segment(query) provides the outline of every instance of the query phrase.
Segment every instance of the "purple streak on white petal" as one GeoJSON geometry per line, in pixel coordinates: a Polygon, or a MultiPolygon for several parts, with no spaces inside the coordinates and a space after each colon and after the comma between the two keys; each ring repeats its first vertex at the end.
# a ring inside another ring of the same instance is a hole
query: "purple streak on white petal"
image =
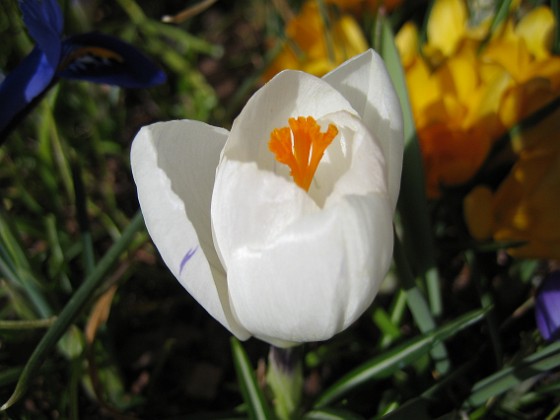
{"type": "Polygon", "coordinates": [[[191,248],[185,255],[180,264],[180,269],[179,273],[181,273],[186,264],[192,257],[196,252],[198,250],[198,246],[194,248],[191,248]]]}

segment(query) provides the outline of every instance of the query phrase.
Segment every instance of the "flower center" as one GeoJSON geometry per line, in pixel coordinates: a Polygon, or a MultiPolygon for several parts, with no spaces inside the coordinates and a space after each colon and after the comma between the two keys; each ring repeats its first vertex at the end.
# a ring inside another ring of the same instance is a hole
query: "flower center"
{"type": "Polygon", "coordinates": [[[334,124],[329,124],[328,128],[326,132],[321,132],[321,128],[312,116],[305,117],[291,118],[288,121],[289,127],[276,128],[271,133],[268,145],[270,150],[274,154],[277,161],[287,165],[291,170],[290,174],[296,184],[305,190],[308,191],[317,168],[326,149],[337,135],[339,131],[334,124]]]}

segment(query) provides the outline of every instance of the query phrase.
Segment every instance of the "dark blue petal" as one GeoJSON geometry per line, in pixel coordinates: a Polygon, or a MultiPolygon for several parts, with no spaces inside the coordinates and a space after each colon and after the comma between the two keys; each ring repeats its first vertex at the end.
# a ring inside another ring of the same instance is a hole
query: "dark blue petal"
{"type": "Polygon", "coordinates": [[[37,98],[48,89],[49,85],[54,82],[55,69],[50,65],[45,53],[36,47],[3,81],[0,87],[0,138],[4,137],[10,127],[15,121],[19,117],[23,116],[31,107],[32,101],[37,98]]]}
{"type": "Polygon", "coordinates": [[[128,88],[141,88],[148,87],[163,83],[167,78],[158,66],[137,49],[130,45],[116,38],[98,33],[88,33],[70,37],[63,42],[63,54],[58,75],[65,78],[85,80],[93,82],[110,84],[128,88]]]}
{"type": "Polygon", "coordinates": [[[31,37],[35,40],[37,47],[44,52],[51,66],[56,67],[60,58],[61,50],[61,36],[63,25],[63,18],[61,10],[56,0],[20,0],[20,8],[22,12],[24,21],[31,37]]]}
{"type": "Polygon", "coordinates": [[[560,271],[555,271],[546,277],[543,281],[542,285],[538,291],[535,301],[535,313],[537,325],[541,334],[545,340],[555,340],[560,338],[560,271]]]}

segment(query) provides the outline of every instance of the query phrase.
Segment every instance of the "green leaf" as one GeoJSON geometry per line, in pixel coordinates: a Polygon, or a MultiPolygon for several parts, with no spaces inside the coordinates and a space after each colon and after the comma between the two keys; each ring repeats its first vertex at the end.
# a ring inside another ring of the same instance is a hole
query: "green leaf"
{"type": "Polygon", "coordinates": [[[410,340],[357,367],[334,384],[321,395],[315,404],[315,408],[321,408],[341,397],[355,388],[371,380],[386,378],[395,372],[412,363],[431,350],[434,345],[453,336],[464,329],[482,320],[487,310],[481,309],[470,312],[447,324],[433,331],[410,340]]]}
{"type": "Polygon", "coordinates": [[[93,247],[93,242],[87,211],[87,200],[82,175],[82,169],[77,159],[72,166],[72,177],[73,181],[76,206],[76,216],[80,230],[82,247],[83,247],[83,257],[85,272],[88,275],[93,272],[95,264],[95,259],[93,247]]]}
{"type": "Polygon", "coordinates": [[[231,345],[234,364],[238,379],[239,384],[243,398],[247,407],[250,419],[274,419],[273,414],[264,397],[258,385],[255,374],[245,351],[242,345],[236,338],[232,337],[231,341],[231,345]]]}
{"type": "Polygon", "coordinates": [[[488,33],[483,41],[479,46],[479,50],[482,50],[487,43],[491,38],[493,34],[500,25],[503,22],[507,19],[510,10],[511,0],[504,0],[500,2],[496,2],[496,9],[489,29],[488,33]]]}
{"type": "MultiPolygon", "coordinates": [[[[390,309],[390,321],[393,325],[398,326],[400,325],[404,316],[406,309],[406,292],[400,288],[396,293],[393,299],[394,299],[390,309]]],[[[384,349],[388,347],[392,344],[394,340],[400,337],[400,328],[399,331],[399,335],[394,337],[386,334],[383,337],[381,341],[380,346],[384,349]]]]}
{"type": "Polygon", "coordinates": [[[417,397],[408,401],[402,405],[398,408],[383,416],[385,420],[389,419],[393,419],[397,420],[400,419],[429,420],[433,418],[429,415],[428,406],[428,402],[422,397],[417,397]]]}
{"type": "Polygon", "coordinates": [[[381,307],[376,307],[373,313],[373,320],[376,325],[381,331],[384,337],[382,338],[389,337],[387,340],[393,340],[400,337],[401,333],[398,325],[394,324],[385,310],[381,307]]]}
{"type": "Polygon", "coordinates": [[[527,379],[550,371],[560,366],[560,341],[547,346],[541,350],[527,357],[515,365],[501,370],[490,376],[476,383],[472,389],[471,394],[464,404],[464,409],[473,409],[484,404],[489,399],[505,392],[527,379]]]}
{"type": "Polygon", "coordinates": [[[24,292],[33,306],[33,311],[42,318],[50,317],[53,313],[48,303],[43,294],[43,289],[32,270],[31,265],[13,230],[8,219],[3,212],[0,212],[0,271],[10,283],[20,290],[24,292]]]}
{"type": "MultiPolygon", "coordinates": [[[[429,301],[429,309],[424,303],[424,298],[420,291],[413,288],[411,284],[407,291],[407,301],[418,325],[422,332],[428,332],[436,326],[432,316],[439,317],[442,312],[442,301],[438,274],[436,269],[433,239],[425,189],[424,172],[413,116],[407,89],[405,76],[394,40],[394,36],[388,20],[384,18],[382,25],[381,54],[386,64],[399,98],[403,115],[405,147],[403,161],[403,168],[398,206],[406,253],[412,264],[410,276],[414,276],[413,271],[422,276],[427,288],[429,301]],[[425,310],[430,309],[431,314],[425,310]]],[[[432,356],[436,362],[436,369],[443,374],[447,372],[450,367],[445,347],[441,345],[434,349],[432,356]]],[[[407,260],[403,255],[403,261],[407,260]]]]}
{"type": "Polygon", "coordinates": [[[405,75],[395,43],[393,33],[388,20],[384,18],[382,25],[381,54],[389,71],[390,76],[399,98],[403,116],[405,148],[404,152],[400,194],[398,204],[399,214],[402,222],[403,236],[406,249],[415,271],[420,275],[425,276],[432,313],[436,316],[440,315],[442,311],[441,297],[437,272],[435,268],[435,256],[432,231],[425,191],[425,181],[423,165],[411,107],[407,89],[405,75]]]}
{"type": "Polygon", "coordinates": [[[35,375],[49,353],[76,319],[96,290],[103,282],[108,271],[121,255],[129,246],[135,235],[144,225],[142,214],[138,211],[119,239],[107,252],[95,268],[91,275],[87,276],[83,283],[69,301],[61,312],[57,319],[38,344],[27,362],[17,383],[14,391],[8,400],[0,407],[0,411],[4,411],[20,399],[28,388],[35,375]]]}
{"type": "Polygon", "coordinates": [[[347,410],[326,408],[322,409],[313,410],[305,414],[303,418],[305,420],[359,420],[364,418],[360,416],[347,410]]]}
{"type": "MultiPolygon", "coordinates": [[[[419,329],[424,333],[433,331],[436,325],[424,296],[416,285],[402,246],[398,237],[395,232],[394,247],[394,257],[397,274],[406,295],[407,304],[419,329]]],[[[442,374],[447,372],[450,367],[447,351],[444,345],[440,343],[431,350],[431,356],[436,362],[436,369],[442,374]]]]}
{"type": "Polygon", "coordinates": [[[84,349],[85,343],[85,338],[83,332],[76,325],[71,325],[58,342],[58,349],[66,358],[71,359],[77,359],[82,353],[84,349]]]}
{"type": "Polygon", "coordinates": [[[0,331],[7,330],[21,330],[36,329],[47,328],[51,326],[55,321],[57,317],[52,317],[43,319],[25,320],[0,320],[0,331]]]}

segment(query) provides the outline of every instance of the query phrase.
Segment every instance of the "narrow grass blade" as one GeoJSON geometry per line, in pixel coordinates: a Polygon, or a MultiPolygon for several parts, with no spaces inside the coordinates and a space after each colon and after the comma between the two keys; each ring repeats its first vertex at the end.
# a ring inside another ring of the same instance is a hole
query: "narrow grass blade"
{"type": "Polygon", "coordinates": [[[434,4],[434,0],[433,0],[428,3],[420,30],[420,44],[423,45],[427,43],[428,39],[428,24],[430,17],[434,4]]]}
{"type": "Polygon", "coordinates": [[[464,409],[473,409],[482,405],[489,399],[505,392],[511,389],[526,379],[549,372],[553,369],[560,367],[560,342],[556,342],[527,357],[515,365],[501,370],[490,376],[478,382],[473,386],[471,394],[464,405],[464,409]]]}
{"type": "Polygon", "coordinates": [[[342,378],[325,391],[319,398],[315,404],[315,408],[321,408],[338,399],[360,385],[372,380],[384,378],[412,363],[425,354],[429,352],[434,345],[453,336],[462,330],[478,322],[483,318],[486,311],[482,309],[470,312],[447,324],[433,331],[410,340],[380,355],[356,368],[342,378]]]}
{"type": "Polygon", "coordinates": [[[40,283],[36,278],[32,270],[31,265],[13,230],[4,214],[0,211],[0,272],[20,290],[24,292],[33,306],[33,311],[42,318],[46,318],[52,315],[52,311],[42,292],[40,283]]]}
{"type": "Polygon", "coordinates": [[[425,190],[424,169],[406,83],[404,71],[400,60],[400,56],[395,44],[393,32],[387,19],[382,21],[381,54],[387,66],[393,83],[398,94],[403,115],[405,146],[401,184],[398,206],[399,214],[401,218],[405,244],[407,252],[411,259],[415,272],[425,277],[431,310],[436,317],[442,313],[442,307],[438,276],[435,266],[435,256],[432,231],[425,190]]]}
{"type": "Polygon", "coordinates": [[[433,240],[425,191],[424,170],[419,146],[403,68],[400,61],[400,56],[395,46],[393,33],[388,21],[384,19],[382,30],[382,47],[381,54],[387,66],[394,86],[398,94],[403,115],[405,146],[401,184],[398,206],[406,241],[416,246],[410,253],[414,258],[414,268],[420,273],[424,273],[435,266],[434,259],[433,240]]]}
{"type": "MultiPolygon", "coordinates": [[[[393,325],[398,326],[401,324],[404,314],[406,310],[406,294],[403,289],[399,289],[395,295],[394,300],[391,306],[390,311],[390,321],[393,325]]],[[[380,345],[382,349],[389,347],[400,335],[400,328],[398,336],[393,336],[385,334],[382,339],[380,345]]]]}
{"type": "Polygon", "coordinates": [[[392,341],[396,339],[401,336],[401,332],[398,325],[394,324],[385,310],[381,307],[376,307],[373,313],[373,320],[376,325],[380,330],[383,336],[383,339],[392,341]]]}
{"type": "Polygon", "coordinates": [[[487,43],[491,38],[493,34],[497,29],[507,18],[509,14],[511,4],[511,0],[504,0],[500,2],[496,2],[496,9],[487,35],[481,44],[480,43],[479,51],[482,50],[487,43]]]}
{"type": "Polygon", "coordinates": [[[234,364],[238,379],[239,384],[243,398],[247,407],[250,419],[274,419],[273,414],[264,397],[257,383],[256,377],[246,353],[242,345],[236,338],[231,338],[231,345],[234,364]]]}
{"type": "Polygon", "coordinates": [[[95,260],[93,248],[93,243],[87,211],[87,200],[85,191],[85,187],[83,183],[81,165],[76,161],[72,166],[72,177],[73,181],[76,206],[77,219],[80,230],[83,250],[83,257],[85,272],[88,275],[93,272],[95,264],[95,260]]]}
{"type": "Polygon", "coordinates": [[[25,330],[46,328],[50,327],[55,321],[57,317],[51,317],[46,319],[26,320],[0,320],[0,331],[13,330],[17,331],[21,330],[25,330]]]}
{"type": "Polygon", "coordinates": [[[135,235],[144,225],[141,213],[138,211],[119,239],[107,252],[95,268],[68,302],[54,323],[38,344],[27,362],[17,383],[14,391],[8,400],[0,407],[0,411],[4,411],[20,399],[28,388],[31,381],[47,356],[65,332],[76,319],[96,290],[102,283],[108,271],[121,255],[129,246],[135,235]]]}
{"type": "MultiPolygon", "coordinates": [[[[419,329],[425,334],[435,329],[436,325],[424,296],[418,287],[417,287],[402,246],[398,237],[395,232],[394,247],[394,258],[397,274],[403,289],[406,294],[407,304],[419,329]]],[[[431,355],[436,364],[436,369],[443,374],[447,373],[450,367],[447,351],[443,343],[438,343],[431,351],[431,355]]]]}

